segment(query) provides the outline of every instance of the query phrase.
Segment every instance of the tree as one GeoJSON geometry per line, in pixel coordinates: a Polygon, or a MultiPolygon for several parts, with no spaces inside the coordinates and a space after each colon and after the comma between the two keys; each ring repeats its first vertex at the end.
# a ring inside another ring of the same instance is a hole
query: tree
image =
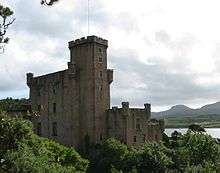
{"type": "Polygon", "coordinates": [[[189,128],[188,129],[195,132],[206,132],[204,128],[201,126],[197,124],[193,124],[189,125],[189,128]]]}
{"type": "Polygon", "coordinates": [[[1,115],[0,118],[0,172],[15,173],[13,172],[32,173],[41,172],[54,173],[58,173],[62,172],[69,173],[85,173],[89,164],[88,160],[84,159],[72,148],[66,147],[51,140],[50,139],[42,138],[34,134],[32,130],[32,124],[30,121],[19,118],[13,118],[1,115]]]}
{"type": "Polygon", "coordinates": [[[50,1],[46,0],[41,0],[41,4],[44,5],[52,6],[53,4],[59,1],[60,0],[48,0],[50,1]]]}
{"type": "Polygon", "coordinates": [[[179,139],[179,145],[175,150],[175,157],[173,160],[175,161],[176,167],[180,170],[185,171],[191,168],[194,169],[205,169],[203,170],[209,169],[213,169],[217,170],[219,168],[220,158],[220,147],[215,141],[212,137],[206,134],[198,132],[189,131],[179,139]]]}
{"type": "Polygon", "coordinates": [[[8,7],[4,7],[4,6],[0,4],[0,18],[1,16],[0,23],[0,49],[3,53],[4,51],[5,43],[6,45],[9,41],[9,39],[10,38],[6,37],[7,28],[8,29],[11,24],[12,26],[12,24],[15,20],[15,18],[12,18],[13,14],[13,11],[8,7]]]}

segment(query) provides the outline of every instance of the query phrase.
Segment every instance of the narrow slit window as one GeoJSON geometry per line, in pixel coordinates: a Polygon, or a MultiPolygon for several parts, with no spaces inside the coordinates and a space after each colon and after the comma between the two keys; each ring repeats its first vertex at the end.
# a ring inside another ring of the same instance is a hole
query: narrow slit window
{"type": "Polygon", "coordinates": [[[137,137],[135,136],[134,135],[133,141],[136,142],[137,141],[137,137]]]}
{"type": "Polygon", "coordinates": [[[40,121],[37,125],[37,135],[39,135],[40,137],[41,133],[41,129],[42,127],[40,121]]]}
{"type": "Polygon", "coordinates": [[[39,113],[41,110],[41,105],[38,105],[37,109],[39,113]]]}
{"type": "Polygon", "coordinates": [[[102,78],[103,74],[101,70],[99,73],[99,77],[102,78]]]}
{"type": "Polygon", "coordinates": [[[56,103],[53,103],[53,113],[56,113],[57,109],[56,107],[56,103]]]}
{"type": "Polygon", "coordinates": [[[55,122],[53,122],[52,127],[52,134],[53,136],[57,136],[57,123],[55,122]]]}
{"type": "Polygon", "coordinates": [[[99,57],[99,62],[102,63],[103,61],[102,57],[100,55],[99,57]]]}

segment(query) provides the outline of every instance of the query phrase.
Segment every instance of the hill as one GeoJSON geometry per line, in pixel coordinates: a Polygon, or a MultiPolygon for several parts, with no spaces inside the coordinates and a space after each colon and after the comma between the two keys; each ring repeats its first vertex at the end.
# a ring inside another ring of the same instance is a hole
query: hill
{"type": "Polygon", "coordinates": [[[185,116],[191,116],[208,115],[220,115],[220,102],[215,102],[217,103],[210,104],[203,106],[202,107],[197,109],[193,109],[184,105],[176,105],[172,107],[168,110],[159,112],[152,112],[152,117],[156,117],[154,118],[161,117],[168,117],[185,116]]]}

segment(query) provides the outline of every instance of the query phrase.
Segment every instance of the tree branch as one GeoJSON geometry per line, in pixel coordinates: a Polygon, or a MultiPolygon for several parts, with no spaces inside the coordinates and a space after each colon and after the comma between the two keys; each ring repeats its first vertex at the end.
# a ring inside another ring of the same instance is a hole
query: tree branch
{"type": "Polygon", "coordinates": [[[48,0],[50,1],[45,0],[41,0],[41,4],[43,5],[52,6],[54,3],[60,1],[58,0],[48,0]]]}

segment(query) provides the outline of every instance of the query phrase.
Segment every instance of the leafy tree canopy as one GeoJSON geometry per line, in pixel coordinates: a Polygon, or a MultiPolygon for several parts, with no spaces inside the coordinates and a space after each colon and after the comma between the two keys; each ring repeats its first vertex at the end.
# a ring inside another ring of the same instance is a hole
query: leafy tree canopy
{"type": "Polygon", "coordinates": [[[41,4],[44,5],[52,6],[53,4],[59,1],[60,0],[41,0],[41,4]]]}
{"type": "Polygon", "coordinates": [[[33,133],[32,128],[32,123],[26,120],[19,118],[11,118],[7,116],[1,115],[0,116],[0,172],[15,173],[20,173],[18,172],[27,173],[58,173],[62,172],[69,173],[85,173],[87,169],[89,162],[81,157],[73,148],[69,148],[55,142],[49,139],[39,137],[33,133]]]}
{"type": "Polygon", "coordinates": [[[4,6],[0,4],[0,47],[1,51],[4,51],[4,47],[9,41],[9,37],[6,37],[6,34],[7,30],[11,24],[15,21],[15,18],[12,18],[13,14],[13,11],[8,7],[4,7],[4,6]]]}

